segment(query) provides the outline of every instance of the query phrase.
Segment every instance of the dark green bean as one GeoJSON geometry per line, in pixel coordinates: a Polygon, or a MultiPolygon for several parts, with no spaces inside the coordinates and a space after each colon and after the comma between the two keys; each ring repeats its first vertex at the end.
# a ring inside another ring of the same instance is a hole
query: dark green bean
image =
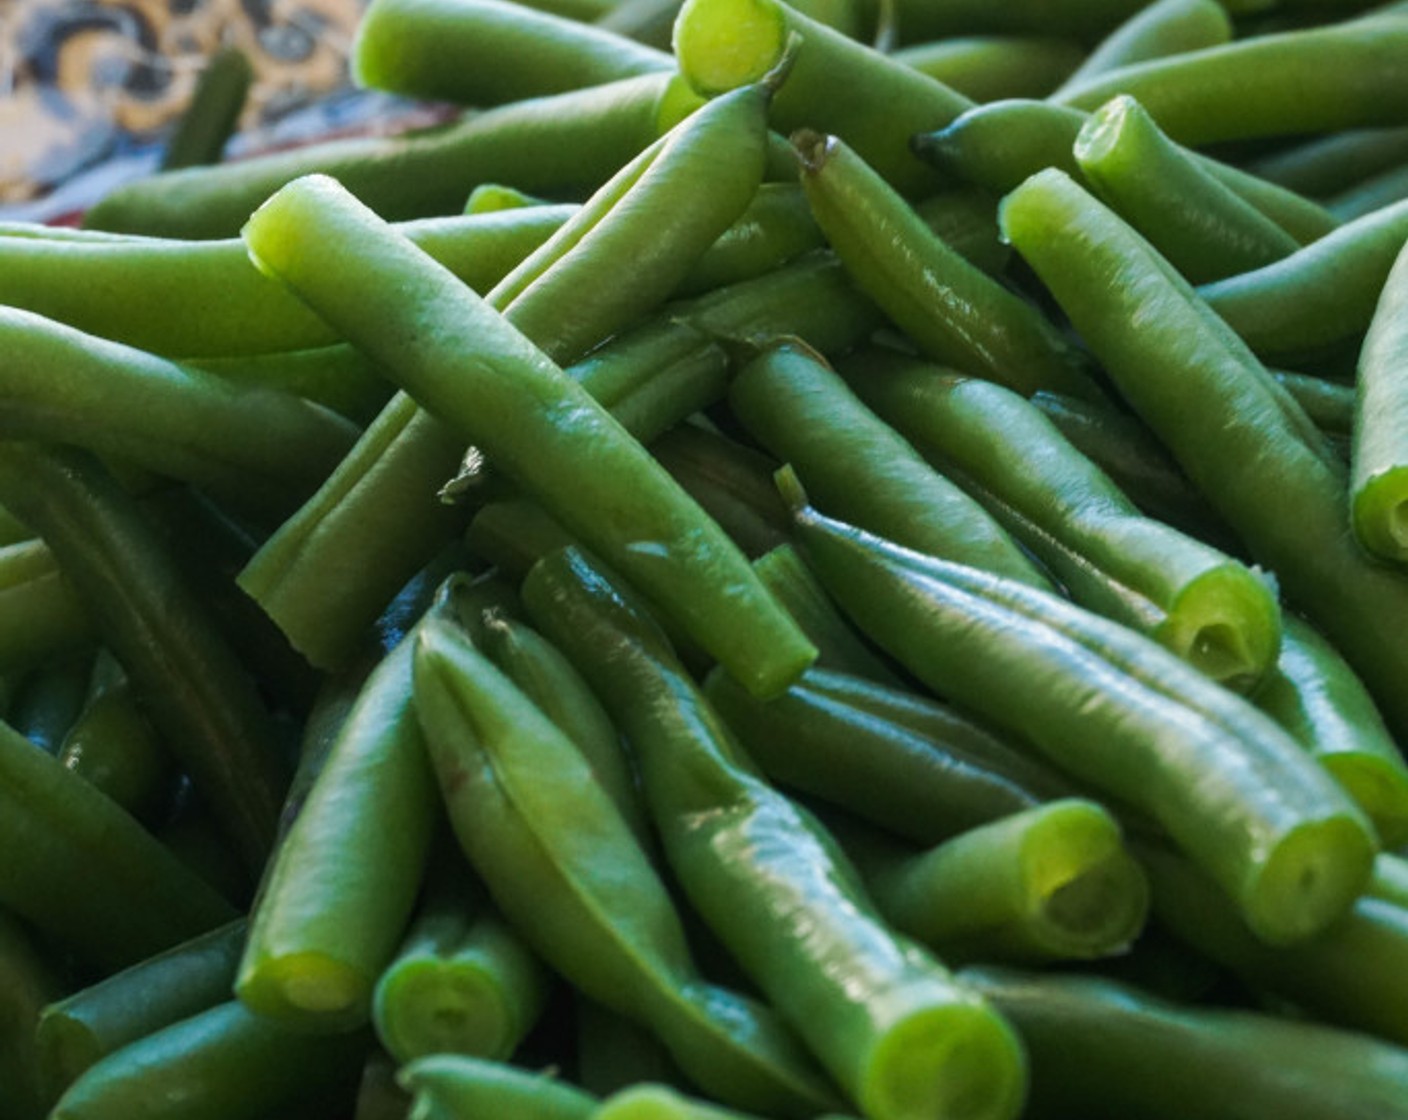
{"type": "Polygon", "coordinates": [[[44,1116],[50,1096],[41,1081],[38,1048],[35,1041],[35,1032],[43,1007],[60,992],[60,980],[36,950],[26,930],[5,911],[0,910],[0,1088],[0,1120],[39,1120],[44,1116]]]}
{"type": "Polygon", "coordinates": [[[1357,184],[1399,164],[1408,157],[1408,128],[1349,130],[1303,142],[1292,147],[1252,161],[1247,166],[1248,170],[1268,180],[1311,197],[1323,198],[1349,190],[1357,184]]]}
{"type": "Polygon", "coordinates": [[[90,700],[64,736],[58,754],[62,764],[91,783],[127,811],[140,819],[152,818],[170,791],[173,777],[170,756],[141,709],[130,683],[123,680],[90,700]]]}
{"type": "Polygon", "coordinates": [[[516,1120],[590,1120],[597,1099],[561,1081],[549,1072],[536,1074],[500,1063],[456,1055],[437,1055],[419,1059],[400,1072],[399,1079],[404,1088],[416,1095],[416,1116],[437,1120],[441,1117],[512,1117],[516,1120]]]}
{"type": "Polygon", "coordinates": [[[49,1100],[57,1099],[83,1072],[103,1058],[129,1044],[225,1001],[229,996],[247,927],[242,918],[160,953],[45,1007],[37,1027],[38,1064],[49,1100]]]}
{"type": "Polygon", "coordinates": [[[94,460],[80,453],[20,443],[0,443],[0,500],[40,531],[83,600],[98,632],[123,665],[159,732],[207,801],[252,876],[262,868],[275,834],[279,803],[286,780],[270,723],[254,685],[130,498],[94,460]]]}
{"type": "Polygon", "coordinates": [[[206,61],[187,105],[163,151],[160,167],[162,171],[218,163],[226,145],[235,130],[253,81],[254,72],[248,56],[237,47],[224,47],[206,61]]]}

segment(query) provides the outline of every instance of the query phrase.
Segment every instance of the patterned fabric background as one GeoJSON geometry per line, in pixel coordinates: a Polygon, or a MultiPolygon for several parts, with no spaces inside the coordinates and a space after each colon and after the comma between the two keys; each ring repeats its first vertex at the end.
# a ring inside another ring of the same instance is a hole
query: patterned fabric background
{"type": "Polygon", "coordinates": [[[235,150],[303,141],[332,132],[365,131],[370,121],[383,121],[397,111],[390,98],[347,92],[347,51],[365,0],[0,0],[0,217],[47,218],[89,204],[113,183],[154,168],[162,139],[184,108],[205,61],[221,46],[238,46],[251,61],[255,78],[235,150]]]}

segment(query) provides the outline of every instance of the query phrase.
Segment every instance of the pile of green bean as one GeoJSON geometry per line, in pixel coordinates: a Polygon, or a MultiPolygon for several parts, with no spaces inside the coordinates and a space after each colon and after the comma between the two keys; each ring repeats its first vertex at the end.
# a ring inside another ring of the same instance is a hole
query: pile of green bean
{"type": "Polygon", "coordinates": [[[1408,4],[1306,0],[372,0],[352,52],[359,83],[465,107],[441,128],[169,171],[117,188],[76,230],[0,225],[0,1120],[1017,1120],[1408,1120],[1408,334],[1408,4]]]}

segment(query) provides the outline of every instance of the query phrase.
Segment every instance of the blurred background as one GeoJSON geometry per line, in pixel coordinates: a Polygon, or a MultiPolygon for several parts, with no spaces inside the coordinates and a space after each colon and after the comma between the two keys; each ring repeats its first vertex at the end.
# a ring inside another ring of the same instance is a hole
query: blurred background
{"type": "Polygon", "coordinates": [[[249,63],[250,83],[229,157],[306,142],[322,136],[398,130],[434,117],[382,94],[351,90],[346,62],[353,32],[367,0],[0,0],[0,219],[51,221],[73,216],[119,182],[157,169],[166,141],[187,106],[203,71],[221,50],[237,49],[249,63]]]}

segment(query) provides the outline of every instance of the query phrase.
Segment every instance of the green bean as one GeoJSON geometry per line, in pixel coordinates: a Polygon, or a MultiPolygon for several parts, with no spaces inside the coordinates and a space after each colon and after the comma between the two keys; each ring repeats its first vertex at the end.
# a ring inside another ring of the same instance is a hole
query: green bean
{"type": "Polygon", "coordinates": [[[415,1095],[416,1102],[411,1114],[414,1120],[447,1120],[454,1117],[512,1117],[516,1120],[590,1120],[597,1099],[559,1080],[549,1072],[537,1074],[500,1063],[458,1055],[437,1055],[419,1059],[404,1068],[398,1076],[402,1086],[415,1095]]]}
{"type": "Polygon", "coordinates": [[[793,137],[802,163],[802,183],[816,219],[857,285],[930,356],[1029,393],[1045,389],[1098,400],[1102,392],[1089,380],[1089,362],[1033,307],[972,266],[930,233],[921,220],[849,147],[836,138],[804,132],[793,137]]]}
{"type": "Polygon", "coordinates": [[[652,453],[681,485],[751,558],[780,545],[786,538],[787,514],[770,479],[777,465],[769,456],[694,424],[684,423],[665,434],[651,446],[652,453]]]}
{"type": "MultiPolygon", "coordinates": [[[[573,357],[657,304],[696,258],[743,211],[757,186],[767,94],[760,86],[712,103],[611,181],[574,220],[502,282],[488,300],[496,308],[513,298],[507,318],[554,357],[573,357]],[[731,165],[714,194],[689,206],[679,207],[680,191],[692,190],[696,177],[714,170],[718,159],[731,165]],[[655,217],[649,253],[639,247],[643,219],[655,217]],[[636,265],[624,280],[616,264],[627,257],[636,265]]],[[[400,394],[387,406],[349,456],[313,499],[269,541],[240,580],[315,665],[335,664],[389,595],[452,534],[461,519],[439,507],[433,493],[459,462],[465,438],[400,394]],[[357,553],[354,571],[346,570],[349,551],[357,553]],[[330,564],[339,577],[328,583],[330,564]]],[[[325,293],[352,296],[361,281],[380,299],[384,285],[365,264],[334,283],[305,260],[302,268],[325,293]]],[[[476,307],[478,303],[387,229],[377,239],[396,246],[403,264],[476,307]]],[[[612,366],[596,363],[578,377],[587,394],[610,406],[623,385],[612,366]]],[[[458,364],[461,355],[442,338],[422,338],[421,345],[458,364]]],[[[671,424],[699,406],[694,378],[686,377],[685,412],[671,415],[671,424]]],[[[358,334],[370,354],[379,355],[385,332],[368,329],[358,334]]],[[[652,417],[683,402],[669,391],[655,401],[652,417]]],[[[263,211],[257,227],[274,239],[276,209],[263,211]]],[[[419,314],[409,296],[398,302],[404,314],[419,314]]],[[[630,375],[647,375],[657,368],[628,364],[630,375]]],[[[365,328],[372,327],[366,316],[357,310],[346,313],[365,328]]],[[[686,357],[702,339],[686,331],[686,357]]],[[[405,366],[408,354],[395,344],[397,366],[405,366]]],[[[498,434],[510,438],[515,430],[499,427],[498,434]]],[[[558,382],[565,393],[585,396],[558,382]]],[[[533,414],[552,426],[534,405],[533,414]]],[[[298,195],[284,196],[283,209],[298,195]]]]}
{"type": "Polygon", "coordinates": [[[1325,378],[1272,369],[1272,375],[1298,403],[1308,417],[1327,435],[1347,436],[1352,431],[1357,395],[1355,387],[1330,381],[1325,378]]]}
{"type": "Polygon", "coordinates": [[[1077,136],[1073,152],[1085,178],[1111,207],[1136,228],[1192,283],[1204,283],[1259,268],[1291,255],[1300,247],[1294,238],[1213,176],[1168,139],[1138,102],[1123,94],[1092,113],[1077,136]]]}
{"type": "Polygon", "coordinates": [[[795,184],[764,182],[736,222],[709,248],[674,294],[681,297],[700,294],[761,275],[821,245],[822,236],[799,189],[795,184]]]}
{"type": "Polygon", "coordinates": [[[124,809],[140,819],[151,818],[170,789],[172,777],[169,755],[138,705],[132,687],[125,681],[89,701],[63,738],[58,754],[62,764],[94,785],[124,809]]]}
{"type": "Polygon", "coordinates": [[[1254,174],[1307,196],[1323,198],[1348,190],[1357,184],[1395,166],[1408,157],[1408,127],[1386,129],[1348,130],[1309,140],[1250,162],[1246,167],[1254,174]]]}
{"type": "MultiPolygon", "coordinates": [[[[1267,578],[1199,541],[1143,516],[1097,467],[1073,448],[1035,407],[1000,386],[955,376],[910,360],[876,355],[847,366],[848,378],[857,391],[943,472],[964,487],[1052,571],[1078,603],[1150,636],[1212,678],[1239,691],[1250,691],[1274,666],[1280,639],[1279,607],[1267,578]]],[[[883,533],[901,545],[904,538],[883,533]]]]}
{"type": "Polygon", "coordinates": [[[1408,770],[1374,703],[1350,667],[1328,642],[1307,624],[1290,614],[1285,616],[1281,654],[1275,670],[1252,700],[1292,734],[1334,777],[1369,816],[1386,847],[1397,847],[1408,841],[1408,770]]]}
{"type": "Polygon", "coordinates": [[[1067,440],[1102,470],[1146,513],[1227,551],[1239,547],[1203,499],[1144,426],[1129,415],[1082,401],[1042,392],[1030,400],[1050,420],[1067,440]]]}
{"type": "Polygon", "coordinates": [[[373,362],[346,344],[228,358],[187,359],[183,364],[238,384],[249,384],[283,391],[322,405],[364,428],[375,419],[394,391],[373,362]]]}
{"type": "Polygon", "coordinates": [[[896,7],[896,15],[904,41],[929,40],[956,35],[984,33],[1073,35],[1087,42],[1094,41],[1147,4],[1149,0],[1062,0],[1054,3],[1049,0],[1017,0],[996,7],[973,0],[901,0],[896,7]]]}
{"type": "Polygon", "coordinates": [[[1408,199],[1408,162],[1397,166],[1368,179],[1326,200],[1326,207],[1342,222],[1350,222],[1366,215],[1408,199]]]}
{"type": "Polygon", "coordinates": [[[945,37],[934,41],[919,43],[891,52],[890,57],[927,75],[977,103],[1013,97],[1043,97],[1053,92],[1080,64],[1084,53],[1078,45],[1068,39],[1006,36],[970,36],[966,37],[945,37]]]}
{"type": "Polygon", "coordinates": [[[864,642],[840,613],[822,587],[790,544],[783,543],[755,559],[753,565],[763,582],[796,620],[820,651],[815,668],[842,672],[889,685],[898,685],[898,677],[864,642]]]}
{"type": "Polygon", "coordinates": [[[1070,774],[1153,818],[1235,898],[1246,921],[1268,943],[1290,943],[1313,936],[1345,911],[1367,881],[1375,845],[1368,822],[1321,768],[1270,719],[1148,639],[1036,589],[914,553],[802,508],[796,515],[803,552],[833,595],[866,632],[927,684],[999,726],[1020,734],[1070,774]],[[1019,704],[998,681],[1020,678],[1024,684],[1019,704]]]}
{"type": "Polygon", "coordinates": [[[1045,1102],[1045,1114],[1055,1116],[1138,1117],[1142,1120],[1177,1120],[1194,1115],[1203,1120],[1341,1120],[1353,1116],[1400,1120],[1407,1114],[1408,1058],[1400,1048],[1327,1027],[1244,1011],[1201,1008],[1164,1001],[1129,986],[1096,977],[1048,975],[985,968],[964,970],[960,976],[983,991],[1013,1022],[1032,1056],[1033,1098],[1045,1102]]]}
{"type": "Polygon", "coordinates": [[[35,1033],[42,1009],[60,991],[60,980],[36,950],[23,927],[0,909],[0,1083],[5,1089],[0,1095],[0,1117],[4,1120],[40,1120],[50,1097],[41,1083],[35,1033]]]}
{"type": "Polygon", "coordinates": [[[255,73],[247,55],[236,47],[225,47],[210,56],[201,72],[189,101],[163,151],[160,167],[162,171],[218,163],[228,141],[235,131],[240,114],[244,108],[255,73]]]}
{"type": "Polygon", "coordinates": [[[353,1120],[409,1120],[412,1097],[398,1085],[396,1079],[397,1071],[395,1063],[387,1056],[377,1053],[368,1058],[358,1089],[356,1108],[353,1120]]]}
{"type": "Polygon", "coordinates": [[[83,1072],[103,1058],[129,1044],[228,1000],[247,926],[242,918],[164,951],[45,1007],[38,1023],[36,1038],[39,1068],[48,1099],[57,1099],[83,1072]]]}
{"type": "Polygon", "coordinates": [[[1347,500],[1344,472],[1306,440],[1303,413],[1298,424],[1266,372],[1224,324],[1126,227],[1060,173],[1047,171],[1009,198],[1003,223],[1014,244],[1043,279],[1122,392],[1173,453],[1208,500],[1246,542],[1253,558],[1274,572],[1288,598],[1320,626],[1362,676],[1393,727],[1408,727],[1408,695],[1399,686],[1408,665],[1401,636],[1408,621],[1408,581],[1366,561],[1344,529],[1347,500]],[[1064,234],[1058,247],[1050,230],[1081,228],[1081,251],[1067,252],[1074,243],[1064,234]],[[1224,435],[1209,440],[1213,428],[1224,435]]]}
{"type": "Polygon", "coordinates": [[[756,1116],[718,1107],[684,1095],[665,1085],[653,1084],[641,1084],[625,1088],[606,1099],[591,1114],[591,1120],[759,1120],[756,1116]]]}
{"type": "Polygon", "coordinates": [[[593,86],[672,68],[668,55],[585,24],[503,0],[374,0],[359,22],[350,60],[356,84],[412,97],[481,106],[496,105],[593,86]]]}
{"type": "Polygon", "coordinates": [[[900,192],[909,196],[937,187],[937,177],[908,151],[910,135],[939,128],[973,105],[971,101],[940,83],[798,13],[779,0],[687,0],[674,27],[674,45],[681,72],[697,91],[709,96],[758,80],[781,62],[793,33],[802,36],[786,80],[774,100],[769,121],[784,134],[802,126],[833,132],[852,144],[866,161],[900,192]]]}
{"type": "Polygon", "coordinates": [[[297,1033],[254,1015],[232,1000],[153,1033],[101,1059],[70,1086],[51,1113],[51,1120],[124,1120],[139,1115],[151,1120],[260,1120],[273,1114],[290,1114],[312,1118],[332,1116],[352,1101],[366,1045],[365,1035],[355,1034],[322,1036],[297,1033]]]}
{"type": "Polygon", "coordinates": [[[1365,896],[1383,900],[1392,904],[1400,909],[1408,909],[1408,860],[1382,851],[1376,859],[1374,873],[1365,896]]]}
{"type": "Polygon", "coordinates": [[[498,613],[483,620],[482,634],[475,640],[493,663],[579,748],[600,784],[616,805],[623,818],[643,844],[649,844],[649,830],[636,788],[636,780],[615,727],[589,687],[565,657],[535,630],[498,613]]]}
{"type": "Polygon", "coordinates": [[[434,1053],[456,1053],[501,1060],[512,1055],[543,1009],[549,984],[545,970],[484,896],[471,871],[457,858],[455,867],[432,879],[431,887],[396,956],[377,980],[372,1015],[382,1045],[402,1064],[434,1053]]]}
{"type": "Polygon", "coordinates": [[[595,189],[657,137],[683,94],[671,74],[650,74],[593,88],[511,104],[470,117],[442,129],[407,136],[337,140],[214,167],[188,169],[139,180],[113,191],[84,214],[88,228],[198,239],[235,237],[252,211],[281,186],[307,173],[329,173],[389,221],[455,213],[470,189],[479,182],[509,182],[529,192],[570,196],[595,189]]]}
{"type": "MultiPolygon", "coordinates": [[[[228,357],[316,347],[338,341],[338,336],[313,312],[250,263],[245,245],[237,239],[198,242],[149,239],[98,242],[88,245],[0,239],[0,301],[60,321],[85,332],[167,356],[185,358],[228,357]]],[[[487,291],[574,213],[574,207],[554,206],[492,216],[443,218],[404,223],[399,229],[478,292],[487,291]]]]}
{"type": "Polygon", "coordinates": [[[416,655],[416,702],[456,836],[506,917],[542,958],[584,994],[652,1028],[687,1075],[724,1101],[790,1116],[808,1115],[831,1097],[790,1032],[763,1007],[698,978],[670,899],[637,841],[575,747],[462,636],[442,622],[424,628],[416,655]]]}
{"type": "Polygon", "coordinates": [[[729,390],[729,404],[746,429],[780,459],[793,465],[823,508],[918,550],[982,568],[1048,590],[1052,585],[982,506],[926,463],[917,450],[865,406],[837,375],[795,343],[781,343],[752,360],[735,378],[729,390]]]}
{"type": "Polygon", "coordinates": [[[1351,524],[1360,544],[1378,557],[1401,563],[1408,555],[1408,531],[1405,527],[1405,482],[1408,478],[1408,451],[1398,431],[1408,410],[1408,329],[1403,321],[1408,313],[1408,248],[1401,250],[1380,295],[1360,357],[1353,440],[1350,488],[1351,524]]]}
{"type": "Polygon", "coordinates": [[[353,443],[356,428],[330,412],[281,392],[231,384],[143,352],[95,337],[25,311],[0,308],[0,338],[9,356],[2,378],[7,407],[2,426],[6,438],[51,439],[82,445],[158,473],[194,482],[251,509],[282,510],[320,480],[353,443]]]}
{"type": "Polygon", "coordinates": [[[1201,287],[1198,293],[1258,355],[1291,355],[1323,349],[1339,343],[1356,343],[1371,321],[1379,296],[1408,234],[1408,204],[1407,200],[1361,217],[1285,259],[1241,276],[1235,276],[1201,287]]]}
{"type": "Polygon", "coordinates": [[[1307,30],[1267,35],[1113,70],[1058,99],[1076,108],[1091,110],[1118,94],[1133,95],[1166,133],[1181,143],[1197,146],[1212,142],[1405,124],[1401,104],[1408,95],[1408,76],[1401,62],[1408,41],[1408,19],[1386,15],[1307,30]]]}
{"type": "Polygon", "coordinates": [[[952,980],[940,964],[917,946],[887,931],[859,888],[853,870],[820,827],[762,780],[687,675],[652,621],[578,551],[568,550],[540,561],[525,582],[522,598],[531,615],[590,679],[636,751],[644,792],[671,867],[707,924],[867,1115],[879,1120],[1016,1116],[1024,1094],[1022,1057],[1003,1022],[952,980]]]}
{"type": "Polygon", "coordinates": [[[133,819],[101,793],[5,725],[0,725],[0,794],[4,803],[0,818],[0,903],[75,951],[86,961],[109,967],[127,965],[232,918],[232,908],[180,864],[133,819]]]}
{"type": "Polygon", "coordinates": [[[1010,260],[1012,254],[997,235],[996,216],[997,203],[994,194],[981,188],[953,187],[916,202],[914,210],[936,237],[955,250],[968,262],[991,276],[1001,276],[1010,260]]]}
{"type": "Polygon", "coordinates": [[[1158,0],[1134,12],[1100,42],[1059,88],[1047,92],[1054,98],[1065,98],[1086,83],[1112,70],[1152,59],[1168,57],[1229,42],[1234,33],[1226,8],[1212,0],[1158,0]]]}
{"type": "Polygon", "coordinates": [[[466,532],[465,543],[470,552],[514,580],[520,580],[540,557],[554,550],[577,542],[574,537],[536,503],[521,498],[488,503],[476,513],[466,532]]]}
{"type": "Polygon", "coordinates": [[[971,829],[926,851],[914,852],[867,830],[838,829],[837,833],[884,917],[899,930],[936,949],[946,960],[1035,962],[1102,958],[1126,951],[1145,923],[1149,895],[1146,877],[1124,845],[1119,825],[1106,809],[1091,801],[1065,798],[971,829]]]}
{"type": "MultiPolygon", "coordinates": [[[[1057,167],[1078,178],[1081,172],[1074,156],[1074,143],[1088,116],[1084,112],[1050,103],[1016,99],[979,106],[963,114],[942,130],[914,137],[914,152],[946,173],[1001,193],[1013,190],[1029,176],[1047,167],[1057,167]]],[[[1304,245],[1336,229],[1338,222],[1325,208],[1295,193],[1204,156],[1195,157],[1201,167],[1304,245]]]]}
{"type": "Polygon", "coordinates": [[[308,1031],[348,1030],[368,1020],[375,981],[392,959],[412,912],[428,854],[435,815],[434,782],[411,698],[412,642],[402,641],[369,676],[341,727],[307,797],[267,872],[235,984],[236,995],[250,1010],[308,1031]]]}
{"type": "Polygon", "coordinates": [[[128,673],[159,733],[207,801],[252,876],[262,867],[274,837],[280,796],[285,780],[267,715],[252,682],[128,496],[94,460],[80,453],[19,443],[0,443],[0,501],[40,531],[83,600],[96,628],[128,673]]]}
{"type": "Polygon", "coordinates": [[[1317,937],[1303,944],[1271,948],[1249,934],[1228,902],[1212,884],[1171,852],[1150,848],[1140,853],[1153,883],[1156,916],[1173,933],[1253,987],[1284,995],[1313,1013],[1317,1019],[1381,1036],[1402,1046],[1408,1045],[1408,1018],[1404,1013],[1404,963],[1408,958],[1408,911],[1377,898],[1361,897],[1346,914],[1317,937]]]}
{"type": "Polygon", "coordinates": [[[708,676],[704,693],[770,778],[836,805],[883,828],[923,844],[934,844],[969,829],[1040,805],[1054,784],[1064,793],[1069,787],[1045,779],[1041,766],[1023,758],[981,725],[929,702],[928,727],[920,729],[901,723],[890,710],[868,710],[870,700],[882,705],[903,694],[884,686],[827,670],[814,669],[783,696],[766,703],[756,701],[720,672],[708,676]]]}

